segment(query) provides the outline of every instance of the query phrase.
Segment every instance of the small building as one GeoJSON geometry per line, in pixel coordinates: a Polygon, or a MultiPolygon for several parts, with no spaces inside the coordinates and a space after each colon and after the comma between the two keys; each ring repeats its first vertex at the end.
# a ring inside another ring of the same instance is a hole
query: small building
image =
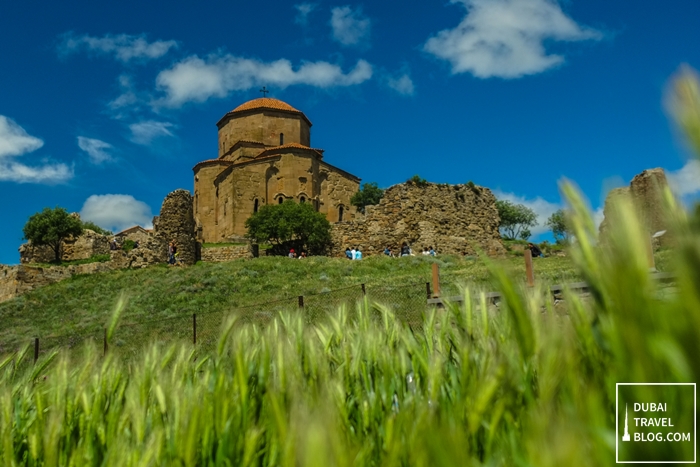
{"type": "Polygon", "coordinates": [[[263,205],[291,200],[301,203],[310,203],[331,222],[350,220],[355,214],[349,199],[359,190],[360,178],[326,162],[322,149],[312,148],[310,138],[311,122],[304,113],[278,99],[264,97],[248,101],[224,115],[218,123],[218,158],[200,162],[194,166],[194,217],[199,241],[215,243],[242,237],[246,234],[245,221],[263,205]]]}
{"type": "Polygon", "coordinates": [[[137,225],[124,230],[114,235],[115,239],[117,239],[119,243],[123,243],[123,241],[128,239],[136,242],[143,243],[150,239],[152,237],[153,231],[149,229],[145,229],[142,227],[137,225]]]}

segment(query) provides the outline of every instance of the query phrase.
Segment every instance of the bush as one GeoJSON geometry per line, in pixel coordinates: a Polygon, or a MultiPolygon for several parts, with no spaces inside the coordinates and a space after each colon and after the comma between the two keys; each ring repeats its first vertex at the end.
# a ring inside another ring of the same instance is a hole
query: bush
{"type": "Polygon", "coordinates": [[[429,183],[418,175],[414,175],[413,177],[409,179],[406,183],[415,185],[415,186],[423,188],[423,187],[427,187],[429,183]]]}
{"type": "Polygon", "coordinates": [[[93,222],[91,221],[82,221],[82,225],[83,229],[88,229],[105,236],[111,236],[112,232],[109,230],[104,229],[99,226],[93,222]]]}
{"type": "Polygon", "coordinates": [[[299,203],[289,200],[281,204],[264,206],[246,221],[247,237],[252,241],[258,243],[268,243],[272,245],[271,252],[275,255],[286,255],[292,247],[298,251],[306,251],[313,255],[325,254],[331,243],[330,224],[324,215],[315,211],[312,205],[308,203],[299,203]]]}
{"type": "Polygon", "coordinates": [[[360,212],[365,213],[365,206],[379,204],[380,201],[384,194],[384,190],[380,189],[375,181],[370,183],[364,183],[361,190],[354,194],[350,200],[351,204],[357,207],[360,212]]]}
{"type": "Polygon", "coordinates": [[[506,238],[513,239],[520,237],[521,233],[529,228],[537,225],[536,215],[533,210],[521,204],[515,204],[506,200],[497,200],[496,205],[500,219],[499,228],[506,238]]]}

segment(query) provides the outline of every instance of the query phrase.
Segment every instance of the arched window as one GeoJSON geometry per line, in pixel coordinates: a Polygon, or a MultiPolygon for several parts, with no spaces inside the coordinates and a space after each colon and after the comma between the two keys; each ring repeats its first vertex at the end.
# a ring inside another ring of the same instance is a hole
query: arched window
{"type": "Polygon", "coordinates": [[[257,213],[258,211],[259,205],[259,201],[260,200],[256,199],[254,201],[254,213],[257,213]]]}
{"type": "Polygon", "coordinates": [[[343,220],[344,208],[345,207],[341,206],[339,208],[339,215],[338,222],[342,222],[343,220]]]}
{"type": "Polygon", "coordinates": [[[280,146],[284,145],[284,134],[282,133],[280,133],[280,140],[279,144],[280,146]]]}
{"type": "Polygon", "coordinates": [[[284,200],[284,197],[280,196],[278,200],[279,204],[283,204],[284,200]]]}
{"type": "Polygon", "coordinates": [[[302,203],[302,204],[306,202],[306,198],[303,196],[301,196],[300,199],[300,203],[302,203]]]}

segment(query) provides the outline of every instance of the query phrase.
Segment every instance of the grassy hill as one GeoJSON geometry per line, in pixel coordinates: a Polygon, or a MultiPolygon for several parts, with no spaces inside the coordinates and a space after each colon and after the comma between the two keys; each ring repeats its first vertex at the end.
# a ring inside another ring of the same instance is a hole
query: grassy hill
{"type": "MultiPolygon", "coordinates": [[[[128,300],[115,341],[125,346],[154,339],[190,338],[192,313],[198,314],[198,330],[204,339],[206,330],[217,331],[225,315],[237,313],[249,320],[266,320],[274,311],[297,308],[299,294],[305,296],[305,314],[312,320],[343,303],[351,303],[362,297],[361,283],[371,300],[394,305],[397,311],[420,313],[425,309],[426,284],[431,278],[431,264],[439,263],[443,294],[459,293],[459,285],[468,284],[490,289],[490,276],[482,260],[449,256],[433,258],[417,256],[408,258],[371,257],[355,262],[342,259],[319,257],[296,260],[280,257],[268,257],[224,263],[201,263],[189,268],[153,267],[141,270],[121,270],[108,273],[80,276],[32,292],[0,305],[0,354],[15,350],[39,336],[42,348],[75,345],[86,339],[99,340],[120,295],[125,294],[128,300]]],[[[538,280],[550,283],[571,281],[579,279],[567,257],[536,258],[535,267],[538,280]]],[[[511,257],[502,261],[518,277],[524,277],[523,257],[511,257]]]]}
{"type": "MultiPolygon", "coordinates": [[[[200,263],[190,268],[172,268],[164,265],[138,270],[120,270],[107,273],[79,276],[29,293],[0,305],[0,355],[15,351],[39,337],[42,351],[58,347],[75,347],[88,340],[102,345],[104,329],[120,296],[127,297],[127,304],[113,342],[115,349],[134,352],[144,344],[155,341],[192,340],[192,315],[197,314],[198,343],[214,343],[225,317],[236,313],[243,321],[264,323],[279,311],[298,308],[298,295],[304,295],[306,322],[316,321],[343,304],[351,305],[363,297],[361,283],[369,300],[389,306],[403,319],[418,321],[425,310],[426,282],[430,282],[432,263],[440,265],[440,278],[443,296],[458,294],[464,285],[487,291],[496,289],[484,261],[478,258],[453,256],[396,258],[379,256],[355,262],[337,258],[315,257],[295,261],[285,257],[267,257],[223,263],[200,263]]],[[[538,283],[549,285],[581,280],[569,257],[535,258],[535,272],[538,283]]],[[[524,260],[520,255],[497,261],[518,278],[525,278],[524,260]]],[[[657,267],[665,268],[666,251],[657,254],[657,267]]]]}

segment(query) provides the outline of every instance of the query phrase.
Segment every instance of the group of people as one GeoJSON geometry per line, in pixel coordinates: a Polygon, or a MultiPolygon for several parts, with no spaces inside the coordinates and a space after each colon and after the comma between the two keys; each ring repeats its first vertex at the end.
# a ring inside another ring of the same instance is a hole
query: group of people
{"type": "Polygon", "coordinates": [[[352,248],[346,248],[345,253],[346,257],[351,260],[361,260],[362,258],[362,253],[359,247],[354,247],[352,248]]]}
{"type": "MultiPolygon", "coordinates": [[[[405,256],[415,256],[410,246],[405,242],[403,242],[398,256],[404,257],[405,256]]],[[[424,247],[422,251],[422,255],[429,256],[437,256],[435,249],[431,246],[428,247],[424,247]]],[[[384,251],[384,255],[391,257],[395,254],[392,252],[391,247],[387,245],[384,251]]]]}
{"type": "Polygon", "coordinates": [[[288,255],[289,258],[296,259],[302,259],[307,257],[307,255],[306,251],[303,251],[303,250],[297,255],[296,251],[292,248],[290,251],[288,255]]]}

